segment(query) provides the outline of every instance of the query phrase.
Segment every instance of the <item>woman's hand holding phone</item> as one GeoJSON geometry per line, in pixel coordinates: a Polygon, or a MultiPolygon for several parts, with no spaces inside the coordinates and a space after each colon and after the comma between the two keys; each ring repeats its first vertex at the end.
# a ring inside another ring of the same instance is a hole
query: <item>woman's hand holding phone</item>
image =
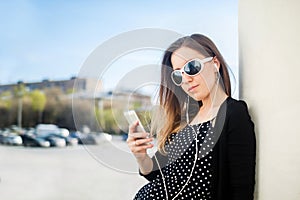
{"type": "Polygon", "coordinates": [[[129,126],[129,130],[127,142],[129,148],[136,158],[137,160],[142,161],[148,156],[147,153],[147,149],[151,148],[154,146],[151,142],[153,141],[153,137],[149,137],[150,134],[146,132],[137,132],[137,129],[139,125],[139,121],[137,120],[129,126]]]}

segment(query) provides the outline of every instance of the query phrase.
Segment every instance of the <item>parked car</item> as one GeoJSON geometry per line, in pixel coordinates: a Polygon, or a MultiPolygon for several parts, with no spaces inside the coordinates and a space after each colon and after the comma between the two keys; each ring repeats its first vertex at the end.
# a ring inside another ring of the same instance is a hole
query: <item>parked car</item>
{"type": "Polygon", "coordinates": [[[103,143],[104,142],[111,141],[112,139],[112,135],[107,133],[101,132],[100,133],[96,133],[95,136],[96,136],[96,140],[97,144],[103,143]]]}
{"type": "Polygon", "coordinates": [[[23,141],[23,145],[27,147],[50,147],[50,142],[41,137],[36,137],[35,135],[23,134],[25,135],[21,135],[23,141]]]}
{"type": "Polygon", "coordinates": [[[4,129],[1,133],[1,134],[6,136],[12,133],[7,127],[6,129],[4,129]]]}
{"type": "Polygon", "coordinates": [[[8,134],[10,135],[5,136],[3,142],[3,144],[12,145],[22,145],[22,138],[18,135],[12,134],[8,134]]]}
{"type": "Polygon", "coordinates": [[[11,125],[9,129],[10,129],[10,131],[14,133],[23,134],[25,131],[25,129],[21,128],[16,125],[11,125]]]}
{"type": "Polygon", "coordinates": [[[51,136],[59,138],[64,139],[66,143],[66,145],[70,145],[73,146],[78,144],[78,140],[79,139],[68,136],[67,137],[60,134],[51,133],[47,136],[51,136]]]}
{"type": "Polygon", "coordinates": [[[0,136],[0,144],[4,144],[5,138],[7,135],[3,133],[1,133],[0,136]]]}
{"type": "Polygon", "coordinates": [[[64,128],[60,128],[59,130],[59,134],[65,137],[68,137],[70,133],[68,129],[64,128]]]}
{"type": "Polygon", "coordinates": [[[66,146],[66,142],[65,139],[49,134],[48,135],[42,136],[42,138],[48,141],[49,141],[51,147],[64,147],[66,146]]]}
{"type": "Polygon", "coordinates": [[[110,134],[104,133],[93,133],[85,134],[77,131],[70,134],[71,137],[78,138],[78,142],[79,144],[92,145],[99,144],[103,142],[110,141],[112,140],[112,136],[110,134]]]}
{"type": "Polygon", "coordinates": [[[84,134],[80,132],[76,131],[78,132],[74,132],[70,134],[70,137],[77,138],[78,140],[78,144],[93,145],[97,144],[95,136],[91,134],[84,134]]]}
{"type": "Polygon", "coordinates": [[[122,140],[125,141],[128,139],[128,133],[123,133],[122,136],[122,140]]]}
{"type": "Polygon", "coordinates": [[[38,136],[46,136],[50,133],[60,134],[58,133],[60,133],[60,129],[56,125],[52,124],[39,124],[36,126],[35,133],[38,136]]]}

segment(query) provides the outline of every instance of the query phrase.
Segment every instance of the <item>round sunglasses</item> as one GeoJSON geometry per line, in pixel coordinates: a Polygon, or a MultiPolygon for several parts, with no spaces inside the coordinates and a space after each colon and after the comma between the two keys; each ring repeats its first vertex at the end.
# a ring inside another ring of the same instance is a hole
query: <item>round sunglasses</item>
{"type": "Polygon", "coordinates": [[[184,65],[180,70],[176,70],[172,71],[171,76],[171,78],[175,85],[180,86],[182,85],[183,80],[183,76],[182,74],[184,73],[189,76],[195,76],[199,74],[202,70],[204,66],[205,63],[210,61],[214,58],[212,57],[206,57],[208,58],[200,59],[196,58],[191,60],[184,65]]]}

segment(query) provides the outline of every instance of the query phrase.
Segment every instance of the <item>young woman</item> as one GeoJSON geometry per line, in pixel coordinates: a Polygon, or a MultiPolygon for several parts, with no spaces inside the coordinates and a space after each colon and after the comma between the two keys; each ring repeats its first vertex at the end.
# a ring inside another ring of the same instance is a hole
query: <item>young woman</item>
{"type": "Polygon", "coordinates": [[[178,39],[165,51],[162,63],[161,76],[161,83],[159,97],[163,111],[153,118],[153,132],[157,133],[158,150],[152,158],[147,154],[147,149],[152,148],[153,137],[147,137],[149,133],[137,132],[138,121],[129,127],[129,136],[127,142],[130,149],[135,156],[139,165],[139,173],[150,182],[140,189],[134,199],[189,199],[238,200],[252,200],[254,191],[255,179],[256,139],[255,141],[254,125],[248,112],[247,104],[241,100],[236,100],[231,97],[231,85],[226,62],[213,42],[204,35],[195,34],[178,39]]]}

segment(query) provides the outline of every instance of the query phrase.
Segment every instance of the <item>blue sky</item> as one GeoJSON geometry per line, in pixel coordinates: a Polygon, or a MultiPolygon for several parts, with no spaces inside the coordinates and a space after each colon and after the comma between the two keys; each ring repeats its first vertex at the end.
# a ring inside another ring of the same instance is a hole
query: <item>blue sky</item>
{"type": "Polygon", "coordinates": [[[86,58],[96,47],[105,41],[121,33],[141,28],[159,28],[172,30],[185,35],[200,33],[207,35],[216,43],[226,60],[236,73],[238,36],[237,29],[237,0],[223,1],[219,0],[205,1],[182,1],[178,0],[152,1],[136,1],[86,1],[72,0],[60,1],[25,0],[21,1],[1,1],[0,6],[0,22],[1,26],[0,37],[0,84],[14,83],[20,80],[27,82],[49,79],[53,80],[66,79],[77,75],[86,58]]]}

